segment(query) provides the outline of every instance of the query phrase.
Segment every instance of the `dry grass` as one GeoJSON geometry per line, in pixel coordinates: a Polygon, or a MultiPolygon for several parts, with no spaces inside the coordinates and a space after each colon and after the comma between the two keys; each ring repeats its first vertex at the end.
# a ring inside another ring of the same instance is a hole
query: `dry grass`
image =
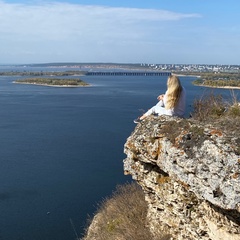
{"type": "Polygon", "coordinates": [[[223,98],[219,95],[210,94],[203,97],[194,101],[194,106],[193,104],[194,109],[192,115],[193,118],[200,121],[207,121],[217,119],[222,116],[223,116],[225,111],[226,111],[226,105],[223,100],[223,98]]]}
{"type": "Polygon", "coordinates": [[[194,101],[194,109],[192,115],[193,119],[197,120],[201,122],[211,124],[217,127],[221,127],[221,129],[229,133],[233,133],[236,136],[240,135],[240,104],[237,99],[233,91],[232,93],[232,98],[229,102],[224,101],[220,95],[209,94],[204,96],[200,99],[194,101]]]}
{"type": "Polygon", "coordinates": [[[146,224],[147,204],[144,199],[144,194],[142,190],[135,182],[131,184],[127,184],[122,186],[118,186],[116,190],[111,197],[103,201],[97,213],[97,221],[95,222],[94,231],[90,231],[88,237],[86,236],[82,239],[85,240],[139,240],[159,240],[166,239],[165,236],[152,236],[146,224]]]}

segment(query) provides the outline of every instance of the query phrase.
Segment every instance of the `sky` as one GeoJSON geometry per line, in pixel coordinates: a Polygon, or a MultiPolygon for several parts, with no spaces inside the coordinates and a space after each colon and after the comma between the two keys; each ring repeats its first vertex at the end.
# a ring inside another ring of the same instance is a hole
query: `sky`
{"type": "Polygon", "coordinates": [[[40,0],[33,1],[15,0],[0,0],[0,64],[23,64],[61,62],[96,63],[132,63],[165,64],[219,64],[240,65],[240,0],[135,0],[81,0],[77,1],[73,0],[44,1],[40,0]]]}

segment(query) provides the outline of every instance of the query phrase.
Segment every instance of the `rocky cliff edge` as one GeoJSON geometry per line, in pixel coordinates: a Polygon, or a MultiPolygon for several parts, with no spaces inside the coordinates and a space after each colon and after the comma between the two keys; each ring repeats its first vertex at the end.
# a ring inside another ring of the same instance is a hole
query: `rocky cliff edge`
{"type": "Polygon", "coordinates": [[[190,119],[181,119],[173,117],[163,116],[158,117],[152,116],[137,125],[125,144],[124,151],[127,156],[124,162],[124,170],[125,174],[130,174],[141,186],[144,191],[146,201],[148,205],[148,218],[149,226],[152,232],[160,228],[171,236],[171,239],[184,240],[188,239],[221,240],[240,240],[240,137],[233,132],[227,133],[221,130],[221,126],[215,127],[211,125],[205,125],[190,119]]]}

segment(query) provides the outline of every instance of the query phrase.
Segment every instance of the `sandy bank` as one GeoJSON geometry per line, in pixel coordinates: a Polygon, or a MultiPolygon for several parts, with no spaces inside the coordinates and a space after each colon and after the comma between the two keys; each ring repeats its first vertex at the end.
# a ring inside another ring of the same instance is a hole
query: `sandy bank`
{"type": "Polygon", "coordinates": [[[240,87],[230,86],[213,86],[205,85],[201,85],[193,84],[196,86],[203,87],[214,88],[229,89],[240,89],[240,87]]]}

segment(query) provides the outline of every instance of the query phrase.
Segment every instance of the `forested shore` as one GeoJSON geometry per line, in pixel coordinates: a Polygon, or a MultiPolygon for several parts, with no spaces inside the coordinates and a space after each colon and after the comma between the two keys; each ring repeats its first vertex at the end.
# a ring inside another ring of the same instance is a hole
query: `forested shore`
{"type": "Polygon", "coordinates": [[[240,74],[236,73],[199,73],[200,78],[199,76],[196,80],[193,81],[194,86],[195,85],[207,87],[220,88],[235,88],[240,89],[240,74]]]}

